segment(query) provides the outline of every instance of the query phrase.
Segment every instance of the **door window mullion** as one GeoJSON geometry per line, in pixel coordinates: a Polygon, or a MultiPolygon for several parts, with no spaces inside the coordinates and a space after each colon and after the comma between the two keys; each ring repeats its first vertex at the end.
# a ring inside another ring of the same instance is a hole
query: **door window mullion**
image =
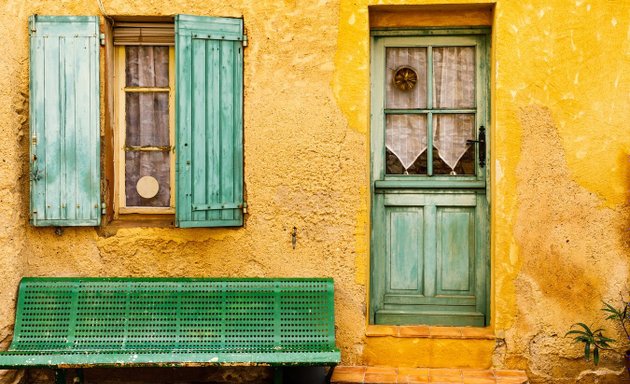
{"type": "Polygon", "coordinates": [[[427,117],[427,175],[432,177],[433,173],[433,119],[431,110],[433,109],[433,46],[427,46],[427,72],[426,70],[427,77],[427,107],[429,110],[427,117]]]}
{"type": "Polygon", "coordinates": [[[429,112],[427,115],[427,150],[426,148],[427,154],[427,175],[432,177],[433,173],[433,113],[429,112]]]}

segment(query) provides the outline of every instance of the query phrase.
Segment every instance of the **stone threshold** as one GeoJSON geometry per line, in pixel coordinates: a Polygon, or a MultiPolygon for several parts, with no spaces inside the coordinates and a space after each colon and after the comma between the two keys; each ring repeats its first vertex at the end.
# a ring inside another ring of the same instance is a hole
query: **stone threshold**
{"type": "Polygon", "coordinates": [[[334,371],[330,383],[339,384],[372,383],[385,384],[396,384],[401,383],[412,384],[437,383],[450,384],[456,383],[463,384],[522,384],[529,383],[525,371],[515,370],[503,370],[491,369],[487,370],[467,369],[421,368],[374,367],[358,366],[337,366],[334,371]]]}
{"type": "Polygon", "coordinates": [[[366,336],[371,337],[382,337],[417,338],[444,339],[472,339],[493,340],[497,338],[494,332],[491,328],[459,327],[422,326],[402,326],[380,325],[368,325],[366,332],[366,336]]]}

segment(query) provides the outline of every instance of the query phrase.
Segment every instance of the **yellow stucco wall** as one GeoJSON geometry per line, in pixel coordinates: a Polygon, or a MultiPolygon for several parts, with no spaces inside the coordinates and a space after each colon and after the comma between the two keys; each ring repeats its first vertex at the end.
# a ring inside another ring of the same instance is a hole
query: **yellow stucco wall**
{"type": "MultiPolygon", "coordinates": [[[[570,324],[578,320],[598,322],[599,298],[614,299],[629,286],[627,193],[629,177],[630,59],[630,2],[623,0],[536,0],[294,1],[102,0],[111,15],[170,15],[179,13],[243,17],[250,44],[245,51],[245,185],[249,212],[243,229],[212,229],[122,228],[117,231],[67,228],[60,237],[50,228],[33,228],[28,225],[28,42],[27,17],[32,14],[99,15],[96,1],[66,0],[6,0],[0,3],[0,31],[2,35],[0,62],[0,276],[4,283],[0,289],[0,340],[10,338],[16,286],[20,276],[329,276],[335,277],[337,338],[345,364],[387,364],[431,366],[505,367],[527,369],[533,382],[559,381],[587,383],[595,377],[615,377],[621,373],[620,359],[606,354],[599,371],[589,372],[590,366],[579,359],[580,351],[563,336],[570,324]],[[369,276],[369,105],[370,9],[373,25],[460,25],[474,19],[475,25],[492,24],[491,224],[492,282],[492,325],[489,330],[498,340],[368,336],[366,316],[369,276]],[[298,230],[297,247],[292,250],[290,232],[294,225],[298,230]]],[[[13,373],[7,373],[1,381],[11,382],[13,373]]]]}

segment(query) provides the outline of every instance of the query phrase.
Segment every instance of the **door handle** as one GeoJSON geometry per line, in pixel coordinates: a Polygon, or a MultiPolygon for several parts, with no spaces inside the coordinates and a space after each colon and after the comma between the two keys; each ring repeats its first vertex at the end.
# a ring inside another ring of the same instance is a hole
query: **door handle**
{"type": "Polygon", "coordinates": [[[481,168],[485,167],[486,157],[486,146],[485,127],[480,125],[478,136],[478,140],[467,140],[466,143],[469,144],[478,144],[478,149],[479,165],[481,168]]]}

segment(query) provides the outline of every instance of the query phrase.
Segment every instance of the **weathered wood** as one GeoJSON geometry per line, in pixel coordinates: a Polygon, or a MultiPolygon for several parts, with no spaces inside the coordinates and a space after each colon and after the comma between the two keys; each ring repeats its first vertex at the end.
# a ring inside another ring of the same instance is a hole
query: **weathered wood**
{"type": "Polygon", "coordinates": [[[488,125],[488,38],[486,29],[465,30],[425,29],[416,31],[373,31],[372,82],[372,173],[372,238],[370,304],[370,322],[382,324],[413,324],[485,326],[489,321],[489,258],[487,169],[475,164],[474,175],[434,175],[433,168],[434,163],[432,147],[435,127],[432,118],[434,114],[467,112],[475,115],[476,125],[488,125]],[[427,47],[427,108],[385,109],[386,70],[386,51],[388,47],[427,47]],[[433,47],[474,47],[476,68],[474,109],[467,103],[465,109],[437,108],[432,97],[434,80],[433,67],[433,47]],[[427,115],[427,136],[426,175],[390,175],[386,173],[385,142],[386,116],[394,114],[427,115]]]}
{"type": "Polygon", "coordinates": [[[100,224],[101,214],[100,191],[99,63],[98,17],[30,16],[30,47],[30,143],[31,223],[36,226],[95,226],[100,224]]]}
{"type": "Polygon", "coordinates": [[[389,239],[389,263],[388,286],[391,291],[398,290],[412,291],[417,292],[422,285],[423,258],[419,258],[417,255],[422,253],[423,243],[423,211],[400,208],[391,211],[390,216],[388,232],[390,233],[389,239]]]}
{"type": "Polygon", "coordinates": [[[183,227],[239,226],[243,224],[243,211],[238,208],[225,208],[221,210],[194,210],[193,206],[210,205],[243,206],[242,90],[243,86],[243,28],[242,19],[201,17],[178,15],[176,21],[177,90],[176,95],[177,119],[176,123],[177,135],[177,180],[176,225],[183,227]]]}

